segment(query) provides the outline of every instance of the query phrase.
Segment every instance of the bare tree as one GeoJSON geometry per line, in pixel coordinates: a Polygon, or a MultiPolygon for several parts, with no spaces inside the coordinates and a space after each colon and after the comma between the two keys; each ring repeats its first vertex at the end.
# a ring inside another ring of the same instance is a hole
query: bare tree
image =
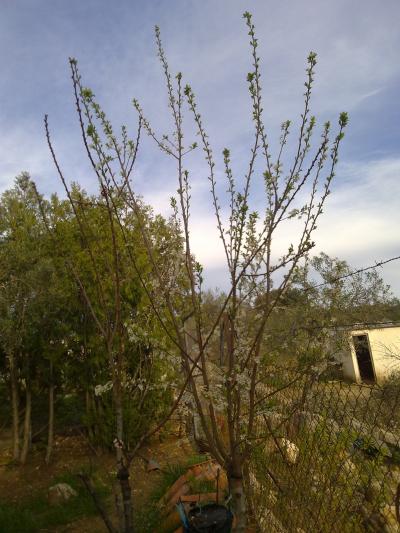
{"type": "MultiPolygon", "coordinates": [[[[76,61],[71,58],[70,63],[77,111],[86,152],[98,181],[100,198],[90,198],[77,187],[69,185],[60,166],[52,143],[47,115],[44,120],[47,141],[58,175],[64,187],[71,209],[71,215],[76,222],[82,253],[85,257],[85,268],[79,261],[79,257],[65,249],[61,252],[66,267],[72,276],[102,340],[108,357],[109,383],[103,387],[112,389],[115,421],[115,434],[114,445],[118,467],[117,474],[120,489],[117,501],[119,524],[119,530],[130,533],[134,530],[132,496],[129,466],[143,443],[166,423],[177,407],[187,383],[183,384],[179,393],[166,415],[156,420],[149,430],[142,433],[131,450],[125,439],[124,420],[124,398],[129,390],[131,404],[135,402],[140,412],[151,389],[149,381],[152,370],[152,360],[146,352],[142,354],[134,372],[129,367],[128,354],[132,336],[136,338],[139,330],[135,305],[125,293],[132,282],[132,264],[148,296],[150,284],[154,284],[148,306],[150,319],[153,309],[165,327],[162,317],[163,311],[153,305],[157,288],[152,275],[148,275],[140,250],[135,249],[135,225],[139,220],[152,244],[153,259],[164,276],[168,273],[169,279],[164,279],[165,286],[171,282],[171,272],[175,269],[177,278],[181,270],[182,240],[173,221],[166,222],[153,216],[138,199],[134,218],[127,199],[126,187],[135,163],[141,128],[140,120],[136,141],[129,140],[126,128],[122,127],[121,142],[117,139],[89,90],[82,87],[76,61]],[[92,120],[92,111],[100,121],[107,135],[107,143],[103,144],[92,120]],[[98,218],[92,218],[93,207],[99,212],[98,218]],[[118,158],[108,155],[113,148],[118,158]],[[118,177],[124,180],[120,187],[117,182],[118,177]],[[84,125],[84,116],[90,124],[84,125]],[[118,172],[120,168],[124,168],[124,174],[118,172]]],[[[48,232],[57,244],[62,246],[63,235],[58,232],[58,221],[36,190],[36,198],[48,232]]],[[[52,389],[50,388],[50,415],[52,427],[52,389]]],[[[50,427],[48,456],[51,451],[50,427]]],[[[149,339],[153,345],[161,339],[149,339]]],[[[145,335],[151,332],[149,327],[145,335]]]]}
{"type": "MultiPolygon", "coordinates": [[[[282,124],[280,142],[276,159],[270,154],[267,134],[263,119],[260,67],[254,27],[250,13],[245,13],[252,54],[252,70],[247,77],[253,109],[254,137],[247,169],[241,187],[231,167],[229,149],[223,150],[223,163],[228,186],[229,211],[227,218],[217,195],[216,166],[213,152],[191,86],[182,87],[182,74],[172,79],[157,26],[156,33],[158,52],[165,75],[169,102],[174,128],[172,140],[168,136],[158,137],[137,101],[135,105],[145,129],[161,150],[177,162],[178,200],[173,202],[173,207],[182,227],[185,243],[189,306],[194,318],[192,351],[188,354],[178,324],[175,329],[176,341],[179,346],[186,374],[190,373],[195,364],[199,369],[200,378],[190,380],[190,391],[210,452],[227,471],[239,531],[243,531],[246,523],[246,503],[243,478],[254,444],[255,422],[260,401],[258,388],[266,376],[262,359],[269,354],[260,353],[269,319],[289,286],[295,268],[314,246],[312,238],[331,187],[340,144],[347,121],[346,112],[340,115],[338,133],[330,141],[331,127],[329,122],[323,125],[320,143],[311,153],[311,140],[317,121],[310,111],[310,101],[317,55],[310,52],[308,59],[303,111],[292,165],[284,172],[283,157],[291,126],[290,120],[282,124]],[[230,286],[227,296],[213,325],[205,328],[202,294],[202,269],[193,256],[190,233],[190,175],[184,164],[185,155],[197,145],[183,146],[183,110],[186,100],[197,128],[208,169],[212,204],[229,272],[230,286]],[[297,239],[282,256],[277,258],[274,252],[273,241],[282,225],[293,219],[301,220],[301,228],[297,227],[297,239]],[[253,183],[262,167],[266,201],[262,212],[250,212],[253,183]],[[224,331],[219,360],[225,362],[218,369],[207,364],[212,359],[209,346],[218,326],[224,323],[224,331]],[[219,420],[221,416],[226,422],[227,434],[221,431],[219,420]],[[263,304],[255,306],[254,302],[261,294],[263,304]],[[252,327],[248,327],[250,314],[252,327]],[[215,379],[217,371],[221,377],[215,379]]],[[[172,317],[182,316],[182,310],[175,308],[170,292],[162,294],[172,317]]],[[[150,258],[153,251],[148,247],[150,258]]]]}
{"type": "MultiPolygon", "coordinates": [[[[159,322],[174,347],[171,359],[176,358],[184,372],[174,409],[185,391],[193,406],[210,453],[226,469],[236,520],[236,531],[245,531],[248,512],[245,494],[245,473],[255,445],[255,423],[262,405],[261,387],[267,376],[266,333],[270,318],[290,285],[295,268],[314,246],[312,237],[330,191],[347,117],[346,113],[340,113],[338,130],[331,140],[331,126],[328,122],[323,125],[321,137],[313,151],[311,141],[317,122],[309,110],[317,54],[311,52],[308,57],[303,109],[292,163],[285,171],[283,161],[291,127],[290,120],[282,124],[277,157],[272,156],[264,123],[258,43],[250,13],[244,13],[251,45],[252,68],[247,77],[253,112],[254,136],[244,179],[237,179],[232,168],[229,149],[223,150],[223,167],[228,186],[227,215],[217,194],[216,161],[192,88],[183,84],[181,72],[172,78],[162,44],[159,27],[155,29],[158,53],[165,76],[169,108],[172,116],[173,134],[159,136],[148,120],[138,101],[133,101],[139,116],[139,130],[144,129],[162,151],[176,163],[178,195],[171,201],[174,225],[181,230],[184,251],[183,266],[170,261],[160,264],[156,245],[132,182],[132,172],[137,145],[128,140],[126,130],[122,129],[122,141],[118,140],[92,92],[83,86],[75,60],[70,60],[77,108],[84,143],[90,160],[98,178],[109,220],[112,237],[118,227],[129,253],[123,257],[132,263],[159,322]],[[210,186],[211,200],[229,274],[229,289],[211,325],[205,320],[203,294],[203,268],[195,259],[191,236],[191,175],[186,166],[186,155],[197,148],[197,143],[184,145],[184,109],[187,105],[195,124],[205,158],[210,186]],[[151,269],[151,276],[145,276],[132,251],[124,225],[124,213],[132,214],[136,220],[151,269]],[[273,245],[279,228],[296,220],[292,243],[279,258],[273,245]],[[263,210],[256,212],[250,210],[252,196],[261,192],[253,185],[260,174],[265,191],[263,210]],[[211,344],[219,346],[220,354],[211,349],[211,344]],[[221,328],[220,343],[213,343],[221,328]],[[119,208],[119,200],[123,202],[125,211],[119,208]]],[[[114,317],[108,326],[95,317],[109,350],[117,404],[120,385],[120,355],[123,351],[117,331],[120,326],[118,264],[113,269],[115,292],[114,317]]],[[[112,256],[116,264],[122,260],[116,246],[112,256]]],[[[117,427],[117,437],[122,439],[121,428],[117,427]]]]}
{"type": "MultiPolygon", "coordinates": [[[[122,450],[122,445],[124,441],[123,410],[124,342],[126,338],[121,311],[121,275],[122,271],[120,263],[121,252],[115,227],[116,222],[110,198],[112,194],[111,187],[103,186],[101,170],[96,168],[103,200],[98,208],[104,210],[108,224],[104,229],[107,234],[106,240],[110,245],[110,254],[106,265],[101,264],[106,254],[101,254],[100,261],[96,241],[93,237],[93,223],[88,219],[86,206],[91,205],[84,196],[71,191],[58,162],[51,140],[47,115],[45,121],[46,136],[49,148],[60,179],[63,185],[78,226],[83,250],[87,256],[93,273],[92,287],[87,287],[78,266],[68,253],[64,254],[66,265],[73,276],[84,298],[103,341],[108,358],[113,397],[113,403],[116,425],[114,442],[118,467],[117,477],[119,481],[121,491],[118,508],[121,531],[133,532],[133,515],[129,477],[129,471],[125,466],[122,450]]],[[[57,221],[49,221],[41,197],[37,195],[41,208],[43,217],[49,232],[57,241],[57,221]]],[[[134,158],[135,151],[132,147],[130,157],[134,158]]],[[[79,110],[79,100],[77,104],[79,110]]]]}

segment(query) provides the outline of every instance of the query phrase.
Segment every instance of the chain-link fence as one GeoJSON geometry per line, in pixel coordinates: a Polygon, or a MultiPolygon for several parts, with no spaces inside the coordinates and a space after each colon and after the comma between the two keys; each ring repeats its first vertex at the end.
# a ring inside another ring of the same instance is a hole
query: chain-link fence
{"type": "Polygon", "coordinates": [[[345,383],[341,381],[329,381],[315,375],[290,376],[290,372],[285,372],[285,379],[274,378],[265,388],[267,399],[257,420],[259,443],[251,464],[249,475],[249,494],[254,513],[262,531],[307,533],[312,532],[400,532],[399,504],[400,496],[400,379],[393,378],[380,387],[345,383]]]}

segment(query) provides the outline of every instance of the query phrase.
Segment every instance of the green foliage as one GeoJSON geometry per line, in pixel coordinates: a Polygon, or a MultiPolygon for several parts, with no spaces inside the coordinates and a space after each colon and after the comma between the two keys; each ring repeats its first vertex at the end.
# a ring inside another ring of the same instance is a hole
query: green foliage
{"type": "MultiPolygon", "coordinates": [[[[333,379],[341,377],[340,369],[335,364],[334,354],[343,348],[343,338],[335,332],[335,328],[352,324],[396,320],[399,303],[376,270],[353,274],[353,270],[346,261],[320,253],[319,255],[306,259],[303,265],[296,267],[291,283],[285,293],[279,297],[279,301],[269,319],[263,350],[267,355],[264,361],[265,365],[287,364],[299,370],[325,364],[324,379],[333,379]]],[[[256,310],[265,305],[266,295],[262,293],[257,296],[255,304],[256,310]]],[[[254,310],[249,310],[249,327],[251,327],[254,310]]],[[[276,291],[272,289],[270,299],[276,297],[276,291]]]]}
{"type": "MultiPolygon", "coordinates": [[[[181,476],[187,472],[188,467],[204,461],[208,458],[202,455],[193,455],[185,461],[181,463],[168,464],[166,468],[161,473],[161,477],[157,485],[152,492],[146,505],[135,513],[135,520],[138,533],[147,533],[150,531],[159,531],[162,525],[163,516],[159,504],[160,499],[164,496],[166,492],[181,476]]],[[[192,480],[191,484],[193,483],[198,492],[209,492],[210,485],[206,482],[204,483],[198,482],[197,484],[192,480]]]]}
{"type": "MultiPolygon", "coordinates": [[[[381,426],[386,428],[390,431],[400,432],[400,411],[399,407],[400,399],[400,372],[393,372],[382,384],[381,386],[373,391],[373,396],[379,408],[379,412],[377,418],[381,426]]],[[[393,451],[395,452],[397,462],[400,463],[400,456],[399,449],[393,451]]],[[[400,354],[392,354],[396,361],[400,358],[400,354]]]]}
{"type": "MultiPolygon", "coordinates": [[[[268,507],[287,529],[291,529],[294,524],[308,524],[311,530],[317,529],[322,532],[329,531],[334,527],[341,531],[351,533],[364,531],[363,516],[359,512],[359,506],[364,494],[369,490],[372,478],[377,484],[382,481],[384,474],[381,469],[383,457],[379,456],[375,459],[368,459],[361,453],[349,453],[353,450],[353,443],[357,435],[352,428],[344,427],[340,433],[333,432],[329,420],[322,417],[314,432],[304,431],[297,435],[295,442],[299,449],[299,461],[294,465],[288,465],[279,453],[268,454],[260,448],[254,455],[252,468],[262,488],[259,505],[268,507]],[[267,472],[272,472],[282,491],[279,491],[267,472]],[[286,512],[291,507],[292,513],[286,512]],[[332,520],[334,516],[335,522],[334,526],[332,520]]],[[[382,490],[376,497],[384,501],[384,494],[382,490]]],[[[379,502],[375,498],[374,505],[379,506],[379,502]]]]}
{"type": "Polygon", "coordinates": [[[211,493],[216,491],[216,484],[215,480],[199,479],[194,478],[189,480],[190,489],[191,493],[196,494],[198,494],[211,493]]]}
{"type": "Polygon", "coordinates": [[[31,509],[13,505],[0,503],[0,533],[19,533],[22,531],[26,533],[35,533],[39,531],[35,518],[32,514],[31,509]]]}
{"type": "MultiPolygon", "coordinates": [[[[97,512],[91,496],[79,481],[76,475],[71,473],[59,476],[53,480],[53,484],[60,483],[67,483],[73,487],[77,492],[78,496],[70,499],[69,501],[57,506],[49,506],[46,494],[41,493],[29,499],[18,503],[0,502],[0,533],[34,533],[45,530],[54,530],[56,527],[67,524],[85,516],[94,516],[97,512]]],[[[96,487],[98,494],[104,497],[107,493],[103,485],[96,487]]]]}
{"type": "Polygon", "coordinates": [[[84,404],[82,395],[71,393],[59,397],[55,406],[56,420],[56,427],[61,430],[65,428],[81,426],[83,422],[85,414],[84,404]]]}
{"type": "Polygon", "coordinates": [[[377,270],[373,270],[353,274],[353,270],[347,262],[339,259],[330,257],[324,252],[313,258],[302,268],[298,268],[293,284],[301,289],[306,289],[305,300],[309,303],[308,308],[320,313],[325,320],[335,321],[339,323],[358,322],[364,321],[369,322],[385,319],[387,314],[396,301],[391,293],[389,286],[385,284],[377,270]]]}
{"type": "MultiPolygon", "coordinates": [[[[16,179],[14,187],[0,196],[0,331],[1,371],[7,385],[11,377],[9,355],[13,358],[19,398],[23,398],[27,383],[32,391],[34,424],[42,426],[46,423],[48,408],[47,391],[51,383],[56,387],[55,419],[56,429],[85,423],[91,441],[110,448],[115,437],[115,414],[110,392],[107,398],[96,398],[94,390],[111,381],[110,351],[99,326],[110,329],[115,315],[115,276],[119,279],[120,303],[118,334],[113,335],[113,351],[119,351],[123,361],[124,414],[127,446],[134,444],[145,431],[164,414],[171,400],[171,389],[166,386],[174,371],[161,355],[169,348],[165,333],[155,318],[138,276],[136,267],[144,278],[151,271],[140,238],[137,220],[132,213],[124,216],[124,230],[114,221],[112,230],[102,194],[90,196],[76,184],[72,185],[68,200],[61,200],[54,194],[49,201],[40,197],[28,174],[24,173],[16,179]],[[117,272],[115,267],[113,246],[117,246],[119,259],[117,272]],[[135,267],[130,258],[133,253],[135,257],[135,267]]],[[[179,257],[180,242],[179,231],[173,223],[153,214],[149,208],[143,205],[140,212],[156,244],[155,254],[160,268],[168,271],[168,261],[179,257]]],[[[114,198],[120,209],[124,209],[122,198],[114,198]]],[[[85,97],[92,100],[94,96],[86,90],[85,97]]]]}
{"type": "MultiPolygon", "coordinates": [[[[3,424],[10,422],[11,418],[9,408],[9,391],[5,382],[0,381],[0,419],[3,424]]],[[[0,430],[1,432],[1,425],[0,430]]]]}

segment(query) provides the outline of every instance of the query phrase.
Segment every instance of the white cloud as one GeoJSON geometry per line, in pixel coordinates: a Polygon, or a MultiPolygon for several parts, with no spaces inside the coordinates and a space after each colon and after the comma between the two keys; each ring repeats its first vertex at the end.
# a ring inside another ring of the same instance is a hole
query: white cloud
{"type": "MultiPolygon", "coordinates": [[[[49,111],[56,150],[67,178],[77,180],[93,191],[96,185],[83,151],[75,118],[66,58],[71,54],[79,58],[85,85],[92,87],[114,123],[125,122],[134,132],[136,120],[130,101],[133,96],[138,97],[157,131],[164,133],[170,123],[161,72],[155,55],[153,29],[155,22],[160,25],[172,73],[181,70],[194,89],[217,158],[225,145],[231,147],[234,166],[241,171],[248,157],[251,138],[251,110],[245,78],[251,67],[247,32],[241,15],[246,6],[239,0],[160,3],[123,2],[117,7],[101,0],[85,3],[70,1],[61,9],[42,0],[34,10],[27,0],[14,3],[27,8],[24,12],[10,4],[0,19],[4,75],[0,83],[0,99],[10,105],[1,115],[0,148],[0,190],[4,190],[21,170],[29,170],[44,193],[61,189],[44,139],[42,113],[49,111]]],[[[384,8],[374,0],[323,2],[319,0],[300,0],[274,3],[257,0],[251,4],[258,36],[267,123],[273,149],[280,134],[277,128],[283,119],[298,117],[302,100],[305,59],[309,50],[317,50],[319,57],[312,108],[322,120],[334,118],[342,108],[362,114],[377,99],[388,109],[397,102],[381,102],[385,89],[396,83],[400,73],[398,58],[400,3],[396,0],[386,0],[384,8]]],[[[391,253],[398,248],[397,230],[400,220],[398,211],[400,159],[396,157],[370,161],[370,153],[360,148],[360,140],[354,135],[351,140],[362,162],[349,161],[338,169],[337,182],[316,236],[319,249],[341,256],[358,266],[391,253]]],[[[194,250],[208,268],[212,279],[220,280],[224,255],[218,237],[208,192],[207,172],[198,160],[192,160],[193,202],[192,230],[194,250]]],[[[169,209],[169,198],[176,190],[174,163],[155,154],[156,148],[146,141],[139,155],[136,184],[146,201],[165,214],[169,209]]],[[[382,145],[378,129],[373,153],[390,152],[391,148],[382,145]]],[[[279,250],[284,247],[284,236],[276,243],[279,250]]],[[[261,186],[254,192],[260,194],[261,186]]]]}
{"type": "MultiPolygon", "coordinates": [[[[400,225],[400,211],[397,206],[400,196],[400,159],[391,158],[373,161],[369,163],[347,163],[338,171],[337,186],[333,186],[333,192],[326,205],[325,213],[321,217],[319,226],[314,236],[317,245],[314,253],[321,251],[346,260],[354,267],[372,266],[377,261],[400,255],[400,246],[398,232],[400,225]]],[[[191,218],[192,236],[192,248],[197,257],[205,266],[211,276],[207,285],[212,286],[221,281],[225,265],[225,259],[222,245],[219,238],[211,203],[208,204],[202,188],[198,190],[201,208],[195,209],[191,218]]],[[[283,253],[291,242],[295,243],[300,227],[299,223],[294,222],[287,225],[279,233],[274,243],[275,256],[283,253]]],[[[388,281],[396,292],[400,292],[400,282],[394,271],[394,267],[390,265],[384,269],[384,274],[388,273],[388,281]]],[[[193,204],[200,205],[194,193],[193,204]]]]}
{"type": "MultiPolygon", "coordinates": [[[[390,158],[367,162],[358,162],[343,164],[338,175],[338,186],[326,208],[326,213],[321,222],[318,232],[318,249],[345,259],[355,266],[360,267],[373,264],[377,261],[400,255],[400,243],[399,239],[400,215],[399,205],[400,191],[400,158],[390,158]]],[[[396,292],[400,294],[400,280],[398,276],[394,276],[394,266],[386,267],[384,271],[390,272],[390,282],[396,292]]]]}

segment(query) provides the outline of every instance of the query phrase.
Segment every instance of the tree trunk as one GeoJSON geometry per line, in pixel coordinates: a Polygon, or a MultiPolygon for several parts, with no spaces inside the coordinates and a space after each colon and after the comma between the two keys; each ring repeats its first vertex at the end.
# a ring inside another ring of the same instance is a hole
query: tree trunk
{"type": "Polygon", "coordinates": [[[26,381],[26,403],[24,425],[24,429],[23,442],[20,460],[21,464],[25,464],[30,447],[31,443],[31,415],[32,403],[30,383],[29,378],[26,381]]]}
{"type": "Polygon", "coordinates": [[[15,361],[15,357],[13,351],[9,355],[10,377],[11,392],[12,410],[12,424],[13,446],[13,460],[18,461],[20,452],[19,431],[19,402],[18,381],[16,368],[15,361]]]}
{"type": "Polygon", "coordinates": [[[89,440],[93,443],[95,440],[94,422],[95,414],[95,410],[94,401],[91,396],[91,392],[87,388],[85,391],[85,398],[86,418],[87,422],[86,427],[89,440]]]}
{"type": "Polygon", "coordinates": [[[119,470],[117,476],[119,480],[120,484],[122,499],[124,518],[124,533],[134,533],[133,523],[133,519],[132,498],[131,489],[129,479],[129,470],[126,466],[122,465],[119,470]]]}
{"type": "Polygon", "coordinates": [[[237,533],[244,533],[247,525],[247,506],[244,488],[244,480],[241,466],[236,466],[228,470],[228,476],[229,488],[232,499],[232,507],[235,518],[235,526],[234,531],[237,533]]]}
{"type": "Polygon", "coordinates": [[[49,396],[49,403],[48,426],[48,439],[46,455],[45,460],[46,464],[50,463],[51,456],[53,448],[54,434],[54,393],[53,370],[53,364],[54,363],[50,362],[50,373],[49,396]]]}
{"type": "Polygon", "coordinates": [[[84,474],[78,474],[85,486],[91,496],[98,511],[109,533],[117,533],[108,514],[99,498],[97,493],[93,486],[89,477],[84,474]]]}
{"type": "Polygon", "coordinates": [[[120,444],[125,447],[123,431],[123,406],[122,391],[119,379],[117,379],[114,384],[114,396],[116,420],[116,429],[118,442],[116,444],[116,449],[117,461],[119,468],[117,475],[120,485],[122,504],[120,511],[123,515],[124,533],[133,533],[133,513],[132,496],[129,478],[129,468],[124,465],[124,458],[120,444]]]}
{"type": "Polygon", "coordinates": [[[124,523],[124,533],[134,533],[133,522],[133,514],[132,495],[129,480],[129,468],[124,463],[124,458],[123,449],[126,445],[124,441],[123,414],[123,408],[122,371],[121,353],[117,353],[117,364],[113,376],[113,398],[116,423],[116,431],[117,441],[115,444],[118,469],[117,477],[119,481],[122,500],[122,505],[118,510],[120,515],[118,519],[124,523]]]}
{"type": "Polygon", "coordinates": [[[102,425],[105,419],[105,412],[102,397],[92,397],[93,416],[94,424],[94,433],[96,437],[100,439],[100,442],[103,442],[103,446],[104,444],[102,430],[102,425]]]}

